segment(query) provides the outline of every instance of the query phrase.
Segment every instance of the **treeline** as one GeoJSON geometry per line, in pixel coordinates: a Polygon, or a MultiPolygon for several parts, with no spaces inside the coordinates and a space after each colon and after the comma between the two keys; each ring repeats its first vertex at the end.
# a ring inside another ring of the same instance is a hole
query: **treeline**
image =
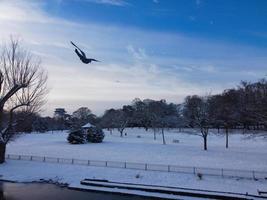
{"type": "MultiPolygon", "coordinates": [[[[91,112],[91,110],[86,107],[81,107],[75,111],[71,114],[63,113],[59,116],[48,117],[43,117],[41,116],[37,113],[28,112],[27,110],[23,111],[15,112],[13,117],[15,122],[12,131],[17,132],[41,132],[52,131],[73,129],[78,128],[89,122],[89,123],[94,124],[98,124],[99,122],[97,121],[101,118],[99,118],[91,112]]],[[[3,118],[4,124],[8,122],[6,119],[8,119],[8,113],[5,113],[3,118]]]]}
{"type": "Polygon", "coordinates": [[[105,111],[102,117],[98,117],[91,112],[89,108],[83,107],[78,109],[70,115],[65,113],[59,117],[41,117],[35,113],[30,116],[25,113],[17,113],[15,114],[18,119],[28,119],[23,123],[19,123],[20,125],[16,127],[17,131],[36,131],[59,130],[68,129],[72,127],[79,126],[89,122],[100,127],[112,129],[117,128],[120,132],[122,136],[125,127],[143,127],[146,129],[183,128],[187,127],[194,128],[200,128],[203,132],[208,129],[213,128],[228,130],[229,129],[258,130],[267,130],[267,82],[265,78],[259,81],[254,83],[242,81],[240,85],[233,89],[228,89],[219,94],[202,96],[194,95],[186,97],[183,103],[180,104],[168,103],[164,100],[155,100],[147,99],[143,100],[135,98],[130,105],[125,105],[119,109],[112,108],[105,111]]]}
{"type": "Polygon", "coordinates": [[[100,120],[100,126],[107,128],[118,128],[122,137],[125,127],[144,127],[145,129],[152,128],[154,131],[154,138],[155,136],[155,130],[160,129],[162,134],[163,144],[165,144],[164,133],[164,128],[196,128],[200,130],[200,136],[202,136],[203,140],[204,149],[207,150],[207,140],[210,128],[214,128],[218,129],[218,133],[222,128],[226,135],[226,148],[228,148],[228,139],[229,129],[256,130],[267,130],[267,81],[263,79],[255,83],[251,83],[243,81],[241,83],[237,88],[225,90],[221,94],[200,96],[197,95],[187,96],[182,104],[178,104],[168,103],[164,100],[157,101],[148,99],[143,100],[137,99],[134,100],[131,105],[126,105],[119,109],[111,109],[107,110],[100,120]]]}
{"type": "Polygon", "coordinates": [[[193,128],[202,127],[230,129],[257,130],[267,130],[267,81],[263,79],[255,83],[251,83],[243,81],[237,88],[225,90],[221,94],[201,96],[196,95],[188,96],[185,99],[183,103],[179,104],[168,103],[164,100],[157,101],[149,99],[142,100],[138,99],[134,100],[131,105],[126,105],[119,109],[110,109],[105,112],[100,121],[101,126],[108,128],[117,128],[121,129],[124,127],[144,127],[145,129],[158,127],[159,128],[163,127],[174,128],[190,127],[193,128]]]}
{"type": "Polygon", "coordinates": [[[208,103],[211,121],[211,125],[215,127],[234,128],[240,128],[248,130],[267,130],[267,82],[265,78],[255,83],[251,83],[243,81],[236,89],[225,90],[222,94],[212,96],[208,99],[208,103]]]}

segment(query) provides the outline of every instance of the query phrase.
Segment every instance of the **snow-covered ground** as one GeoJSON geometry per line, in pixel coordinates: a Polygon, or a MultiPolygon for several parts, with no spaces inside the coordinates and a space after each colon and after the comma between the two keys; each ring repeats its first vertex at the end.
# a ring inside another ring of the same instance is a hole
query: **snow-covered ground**
{"type": "Polygon", "coordinates": [[[7,163],[0,166],[0,171],[1,179],[24,182],[40,181],[40,179],[51,180],[62,183],[66,183],[72,186],[76,187],[80,185],[80,181],[86,178],[90,178],[105,179],[110,181],[128,183],[166,186],[199,189],[218,191],[245,193],[257,195],[257,190],[266,190],[267,180],[261,180],[255,181],[253,180],[245,179],[223,178],[215,176],[203,176],[202,181],[194,175],[178,173],[163,172],[123,169],[110,168],[86,166],[65,164],[57,164],[37,162],[8,160],[7,163]]]}
{"type": "MultiPolygon", "coordinates": [[[[208,142],[208,151],[203,150],[203,142],[201,137],[183,132],[182,134],[176,130],[166,131],[166,137],[167,145],[163,145],[161,135],[157,134],[157,140],[153,140],[153,133],[150,131],[147,132],[142,129],[126,129],[127,135],[121,138],[118,132],[114,131],[112,135],[106,130],[106,136],[103,143],[97,144],[92,144],[72,145],[67,142],[67,132],[59,132],[39,134],[26,134],[22,135],[12,142],[7,145],[7,154],[30,155],[81,159],[85,160],[120,161],[147,163],[157,164],[202,167],[257,170],[267,171],[267,141],[261,137],[247,139],[247,136],[240,134],[231,134],[229,139],[229,149],[225,149],[225,137],[214,134],[209,135],[208,142]],[[180,140],[174,144],[173,140],[180,140]]],[[[24,182],[37,181],[41,179],[57,181],[61,183],[67,183],[71,186],[79,186],[80,181],[85,178],[89,178],[106,179],[110,181],[129,183],[156,185],[189,188],[242,193],[257,194],[257,189],[266,191],[267,180],[259,180],[230,178],[225,178],[218,176],[204,176],[201,181],[196,175],[170,172],[148,171],[128,169],[109,168],[77,165],[25,161],[7,160],[6,164],[0,165],[0,175],[1,179],[24,182]]]]}
{"type": "Polygon", "coordinates": [[[127,136],[121,138],[118,132],[114,131],[112,135],[106,130],[106,136],[103,143],[95,144],[69,145],[66,139],[68,134],[67,132],[59,132],[40,134],[26,134],[21,136],[14,141],[8,144],[7,151],[8,154],[32,155],[83,159],[109,161],[121,161],[171,165],[219,168],[239,169],[267,171],[267,140],[262,137],[248,139],[247,136],[240,134],[231,134],[229,140],[229,149],[225,149],[225,140],[224,136],[215,134],[210,134],[208,140],[208,151],[203,151],[203,142],[201,137],[195,135],[191,135],[187,133],[181,133],[176,130],[166,131],[166,137],[167,145],[162,145],[162,139],[160,134],[157,135],[157,140],[153,140],[153,134],[151,130],[147,132],[143,129],[133,128],[135,129],[126,129],[127,136]],[[179,143],[173,143],[173,140],[179,140],[179,143]]]}

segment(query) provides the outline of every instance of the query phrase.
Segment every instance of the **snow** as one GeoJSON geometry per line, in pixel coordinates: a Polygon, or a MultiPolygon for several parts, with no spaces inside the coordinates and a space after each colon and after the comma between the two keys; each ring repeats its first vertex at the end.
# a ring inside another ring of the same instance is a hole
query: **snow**
{"type": "Polygon", "coordinates": [[[207,176],[203,176],[203,180],[199,180],[196,176],[188,174],[164,172],[146,171],[98,167],[63,164],[42,163],[40,162],[22,161],[8,160],[7,163],[0,166],[0,175],[2,175],[1,179],[13,181],[26,182],[37,181],[41,179],[51,180],[62,183],[68,183],[72,187],[79,187],[80,181],[86,178],[90,178],[105,179],[110,181],[128,183],[155,185],[187,188],[211,190],[213,191],[234,192],[253,194],[257,194],[257,189],[262,190],[266,190],[266,180],[261,180],[257,181],[246,179],[236,179],[207,176]],[[139,178],[135,178],[138,173],[139,178]]]}
{"type": "MultiPolygon", "coordinates": [[[[126,194],[136,195],[140,196],[153,197],[163,198],[170,199],[171,196],[171,199],[181,199],[181,197],[176,196],[172,195],[162,194],[149,192],[145,192],[136,190],[131,190],[115,188],[106,188],[90,186],[76,185],[78,186],[73,186],[69,188],[72,189],[82,189],[96,191],[109,192],[113,193],[126,194]]],[[[190,200],[192,199],[191,197],[190,200]]],[[[195,197],[194,199],[196,199],[195,197]]]]}
{"type": "Polygon", "coordinates": [[[81,127],[83,128],[87,128],[94,127],[92,124],[88,123],[83,126],[81,127]]]}
{"type": "Polygon", "coordinates": [[[7,154],[32,155],[82,159],[87,160],[114,161],[145,163],[171,165],[187,166],[192,167],[205,167],[230,169],[267,171],[267,141],[260,137],[249,139],[244,135],[236,133],[229,136],[229,149],[225,149],[225,139],[223,135],[210,134],[208,140],[208,151],[203,150],[202,138],[198,136],[186,133],[181,133],[176,130],[166,131],[166,137],[167,145],[163,145],[160,134],[157,135],[157,140],[153,140],[153,134],[151,130],[147,132],[143,129],[133,128],[135,129],[126,129],[127,135],[121,138],[119,132],[115,131],[110,135],[109,131],[105,131],[106,136],[103,143],[97,144],[90,143],[79,145],[72,145],[68,144],[66,139],[68,134],[66,131],[62,132],[58,132],[41,134],[27,134],[23,135],[16,140],[7,145],[7,154]],[[173,143],[173,140],[179,140],[179,143],[173,143]]]}
{"type": "MultiPolygon", "coordinates": [[[[120,133],[114,130],[112,134],[105,130],[106,136],[103,143],[95,144],[91,143],[78,145],[71,145],[66,140],[68,133],[67,131],[52,132],[41,134],[24,134],[7,145],[7,154],[27,155],[68,158],[102,161],[115,161],[156,164],[217,168],[244,170],[252,170],[267,171],[267,141],[262,137],[251,138],[239,133],[232,133],[229,139],[230,145],[229,149],[225,149],[225,140],[224,135],[210,134],[208,140],[208,151],[202,150],[203,146],[203,142],[201,137],[185,132],[179,132],[175,130],[166,131],[166,139],[167,145],[163,145],[161,135],[157,133],[157,140],[154,140],[152,130],[147,132],[143,129],[133,128],[135,129],[126,129],[127,135],[120,138],[120,133]]],[[[67,183],[71,186],[76,187],[80,187],[80,181],[86,178],[106,179],[110,181],[154,185],[201,189],[218,191],[257,194],[257,189],[266,191],[266,186],[267,180],[262,179],[258,180],[249,179],[225,178],[218,176],[208,176],[204,175],[202,180],[192,174],[175,173],[171,172],[148,171],[133,169],[124,169],[104,167],[98,167],[57,163],[47,163],[17,160],[7,160],[6,164],[0,165],[0,175],[2,179],[7,180],[25,182],[37,181],[41,179],[49,180],[50,179],[62,183],[67,183]]]]}

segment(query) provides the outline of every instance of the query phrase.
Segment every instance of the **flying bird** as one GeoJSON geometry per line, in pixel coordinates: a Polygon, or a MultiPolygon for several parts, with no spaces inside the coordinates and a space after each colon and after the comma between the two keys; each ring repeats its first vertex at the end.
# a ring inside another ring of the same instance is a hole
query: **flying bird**
{"type": "Polygon", "coordinates": [[[83,63],[88,64],[92,62],[92,61],[99,62],[101,61],[91,58],[87,58],[85,53],[76,45],[71,41],[70,40],[71,44],[75,47],[75,52],[83,63]]]}

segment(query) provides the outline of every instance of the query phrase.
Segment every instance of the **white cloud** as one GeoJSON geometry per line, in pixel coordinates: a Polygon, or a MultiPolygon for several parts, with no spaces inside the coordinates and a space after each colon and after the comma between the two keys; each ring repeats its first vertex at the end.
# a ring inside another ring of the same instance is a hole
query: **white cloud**
{"type": "Polygon", "coordinates": [[[105,5],[120,6],[126,6],[130,4],[123,0],[79,0],[82,1],[86,1],[92,3],[102,4],[105,5]]]}
{"type": "Polygon", "coordinates": [[[136,60],[143,60],[147,58],[147,56],[145,50],[146,49],[140,48],[135,49],[132,45],[128,45],[127,48],[128,51],[131,56],[136,60]]]}
{"type": "Polygon", "coordinates": [[[39,22],[44,23],[51,22],[50,18],[44,17],[43,16],[42,10],[39,8],[39,4],[37,4],[31,1],[26,4],[25,5],[23,1],[9,1],[5,0],[0,3],[0,20],[3,21],[7,20],[8,21],[24,21],[39,22]]]}
{"type": "MultiPolygon", "coordinates": [[[[11,33],[22,38],[26,47],[42,58],[44,67],[49,71],[49,86],[51,90],[46,108],[51,112],[55,106],[65,106],[67,110],[77,108],[75,104],[87,106],[98,113],[102,113],[106,105],[118,105],[122,102],[130,102],[134,97],[160,99],[164,98],[173,102],[181,101],[184,96],[191,94],[204,94],[212,87],[213,91],[220,91],[226,87],[224,83],[214,79],[233,78],[227,82],[233,85],[241,79],[238,72],[241,68],[245,69],[254,66],[255,71],[266,68],[267,59],[264,52],[255,48],[222,43],[210,40],[188,37],[178,33],[150,31],[138,29],[103,25],[90,22],[80,24],[50,16],[42,10],[43,1],[27,1],[19,0],[9,1],[5,0],[0,2],[0,41],[6,40],[11,33]],[[75,42],[91,57],[95,57],[103,62],[89,65],[82,64],[70,44],[70,40],[75,42]],[[9,12],[11,8],[16,12],[9,12]]],[[[251,74],[242,74],[244,79],[251,74]]]]}
{"type": "Polygon", "coordinates": [[[0,21],[7,23],[22,22],[32,23],[49,24],[67,24],[71,25],[75,23],[61,19],[53,18],[49,16],[42,10],[43,2],[40,0],[35,0],[37,1],[31,0],[26,1],[24,0],[11,0],[13,1],[5,0],[1,0],[0,5],[0,21]]]}

